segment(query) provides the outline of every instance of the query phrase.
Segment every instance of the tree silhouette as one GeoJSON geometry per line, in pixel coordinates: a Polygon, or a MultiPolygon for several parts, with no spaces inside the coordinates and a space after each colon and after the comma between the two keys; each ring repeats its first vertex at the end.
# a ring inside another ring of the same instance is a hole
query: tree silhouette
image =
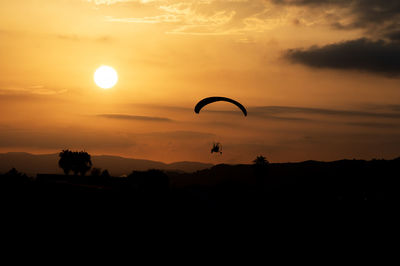
{"type": "Polygon", "coordinates": [[[101,177],[105,178],[109,178],[110,176],[110,175],[107,169],[106,169],[102,171],[101,176],[101,177]]]}
{"type": "Polygon", "coordinates": [[[265,184],[265,180],[266,174],[267,176],[269,162],[268,161],[265,156],[259,155],[261,156],[257,156],[255,160],[253,160],[255,172],[256,182],[257,188],[260,194],[261,193],[262,193],[264,189],[265,184]]]}
{"type": "Polygon", "coordinates": [[[80,151],[82,152],[75,152],[73,158],[74,158],[73,163],[74,161],[72,170],[76,176],[79,172],[83,177],[92,167],[91,156],[86,152],[80,151]]]}
{"type": "Polygon", "coordinates": [[[253,161],[254,164],[257,165],[261,166],[265,166],[269,164],[269,161],[264,156],[260,155],[261,156],[256,156],[258,157],[254,160],[253,161]]]}
{"type": "Polygon", "coordinates": [[[63,169],[64,173],[68,175],[70,171],[74,172],[75,175],[81,174],[83,176],[90,170],[92,166],[91,157],[88,153],[83,151],[77,152],[78,151],[73,152],[67,149],[68,150],[63,150],[59,155],[60,159],[58,165],[59,163],[59,167],[63,169]]]}
{"type": "Polygon", "coordinates": [[[15,168],[12,168],[12,169],[3,175],[2,174],[0,182],[3,182],[12,184],[23,183],[29,181],[29,177],[26,174],[18,172],[15,168]]]}
{"type": "Polygon", "coordinates": [[[92,168],[91,172],[91,176],[96,176],[96,177],[100,176],[102,172],[101,173],[101,168],[92,168]]]}
{"type": "Polygon", "coordinates": [[[64,150],[61,152],[59,154],[60,159],[58,163],[59,167],[62,168],[65,174],[68,175],[69,173],[72,169],[72,162],[73,152],[67,149],[68,150],[64,150]]]}

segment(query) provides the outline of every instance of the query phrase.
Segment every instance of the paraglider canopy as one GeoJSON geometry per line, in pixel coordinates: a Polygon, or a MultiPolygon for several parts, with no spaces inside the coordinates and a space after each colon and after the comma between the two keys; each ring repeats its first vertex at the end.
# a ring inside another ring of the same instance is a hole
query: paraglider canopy
{"type": "Polygon", "coordinates": [[[203,107],[211,103],[222,101],[229,102],[236,105],[239,109],[240,108],[244,115],[245,116],[247,116],[247,111],[243,105],[236,101],[232,99],[224,97],[210,97],[203,99],[200,102],[199,101],[195,107],[194,111],[198,114],[203,107]]]}

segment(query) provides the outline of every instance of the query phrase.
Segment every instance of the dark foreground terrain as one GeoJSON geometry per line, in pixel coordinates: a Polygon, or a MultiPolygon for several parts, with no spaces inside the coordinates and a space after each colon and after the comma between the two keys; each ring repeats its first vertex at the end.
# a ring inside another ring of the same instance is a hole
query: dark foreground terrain
{"type": "Polygon", "coordinates": [[[43,210],[50,213],[64,211],[104,212],[108,211],[123,213],[128,216],[142,211],[196,214],[228,213],[256,213],[260,215],[267,215],[269,211],[276,209],[300,210],[304,209],[327,210],[334,208],[353,209],[385,205],[400,205],[400,159],[393,160],[374,160],[370,161],[354,160],[347,160],[332,162],[322,162],[310,161],[299,163],[292,163],[257,165],[220,165],[193,173],[168,172],[156,170],[132,172],[128,177],[55,175],[38,175],[32,179],[14,170],[0,176],[1,203],[3,208],[17,210],[43,210]]]}
{"type": "MultiPolygon", "coordinates": [[[[13,170],[0,176],[0,224],[3,233],[18,246],[29,238],[33,247],[46,235],[47,244],[68,242],[83,246],[83,251],[90,247],[86,243],[93,245],[97,242],[106,247],[124,243],[142,245],[147,242],[150,250],[163,238],[162,250],[168,249],[181,254],[174,244],[179,239],[179,245],[191,250],[193,243],[205,248],[212,246],[219,251],[222,244],[245,247],[252,243],[252,252],[258,248],[262,254],[272,248],[286,250],[291,246],[296,250],[311,240],[317,248],[326,249],[323,243],[352,249],[353,243],[370,243],[374,237],[391,237],[398,224],[397,218],[400,207],[400,159],[363,161],[359,160],[346,160],[326,163],[311,161],[296,163],[256,165],[220,165],[193,173],[169,172],[154,170],[133,172],[126,177],[59,175],[38,175],[32,178],[13,170]],[[86,239],[90,242],[80,243],[79,239],[86,239]],[[222,242],[213,242],[218,238],[222,242]]],[[[54,249],[60,248],[55,244],[54,249]]]]}

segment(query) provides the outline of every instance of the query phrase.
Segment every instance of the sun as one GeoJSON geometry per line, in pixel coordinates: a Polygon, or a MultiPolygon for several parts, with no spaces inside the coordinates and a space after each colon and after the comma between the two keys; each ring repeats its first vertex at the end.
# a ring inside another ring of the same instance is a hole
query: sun
{"type": "Polygon", "coordinates": [[[109,66],[102,65],[95,71],[94,76],[94,80],[97,86],[104,89],[109,89],[115,86],[118,81],[118,75],[115,69],[109,66]]]}

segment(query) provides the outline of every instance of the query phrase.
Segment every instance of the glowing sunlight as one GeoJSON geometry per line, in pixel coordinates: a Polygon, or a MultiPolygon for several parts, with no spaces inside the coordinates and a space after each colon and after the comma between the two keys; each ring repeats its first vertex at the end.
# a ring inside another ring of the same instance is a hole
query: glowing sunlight
{"type": "Polygon", "coordinates": [[[98,68],[95,72],[94,76],[94,80],[97,86],[104,89],[109,89],[115,86],[118,81],[118,75],[115,69],[109,66],[105,66],[103,65],[98,68]]]}

